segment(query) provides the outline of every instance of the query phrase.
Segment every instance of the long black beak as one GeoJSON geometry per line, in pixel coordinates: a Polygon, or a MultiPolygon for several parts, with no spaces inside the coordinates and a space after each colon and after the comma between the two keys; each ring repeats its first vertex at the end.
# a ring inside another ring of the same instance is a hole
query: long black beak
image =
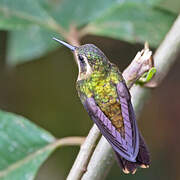
{"type": "Polygon", "coordinates": [[[58,39],[54,37],[52,39],[62,44],[70,49],[70,50],[75,51],[75,50],[77,47],[71,45],[65,42],[58,39]]]}

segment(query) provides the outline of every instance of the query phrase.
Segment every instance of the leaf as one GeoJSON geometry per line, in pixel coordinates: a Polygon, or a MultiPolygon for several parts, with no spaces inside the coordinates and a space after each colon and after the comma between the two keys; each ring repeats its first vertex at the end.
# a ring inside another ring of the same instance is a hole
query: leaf
{"type": "Polygon", "coordinates": [[[180,13],[180,5],[179,0],[162,0],[164,1],[158,4],[157,3],[157,7],[170,11],[173,13],[178,14],[180,13]]]}
{"type": "Polygon", "coordinates": [[[94,2],[87,0],[63,0],[61,3],[61,0],[54,1],[48,0],[40,0],[33,2],[36,0],[16,0],[18,3],[12,3],[15,1],[6,0],[6,4],[1,2],[0,5],[0,17],[3,21],[0,21],[0,27],[12,30],[17,29],[22,29],[27,28],[23,31],[19,32],[14,32],[10,34],[8,49],[8,64],[16,64],[28,61],[41,56],[56,47],[58,45],[50,40],[51,35],[55,32],[61,33],[62,27],[68,29],[72,24],[76,24],[80,28],[87,26],[86,30],[90,33],[99,35],[112,37],[125,40],[132,42],[144,42],[144,39],[148,41],[147,36],[149,37],[149,29],[153,29],[154,24],[158,26],[157,24],[152,22],[148,23],[146,19],[151,19],[147,16],[149,15],[153,16],[152,21],[157,15],[156,23],[160,19],[158,15],[162,16],[163,20],[167,18],[167,24],[160,23],[163,27],[157,29],[162,31],[153,30],[150,35],[154,36],[153,43],[149,42],[153,45],[158,44],[169,28],[173,18],[168,14],[157,13],[156,10],[152,10],[152,7],[159,4],[165,0],[123,0],[99,0],[94,2]],[[136,15],[137,19],[128,16],[128,12],[133,11],[130,13],[136,15]],[[35,34],[31,41],[29,34],[35,34]],[[145,28],[142,29],[143,23],[145,23],[145,28]],[[136,4],[143,7],[137,8],[136,4]],[[37,25],[41,26],[41,28],[37,29],[37,25]],[[117,10],[122,10],[123,14],[117,10]],[[140,12],[135,12],[135,10],[140,10],[140,12]],[[145,18],[140,16],[145,14],[145,18]],[[112,23],[114,27],[109,27],[112,23]],[[7,10],[7,17],[5,12],[5,10],[7,10]],[[149,11],[146,13],[146,8],[149,11]],[[22,6],[24,8],[18,8],[22,6]],[[154,42],[154,40],[159,42],[154,42]]]}
{"type": "Polygon", "coordinates": [[[150,6],[156,5],[165,0],[150,0],[152,1],[146,0],[125,0],[127,1],[121,0],[100,0],[96,1],[82,0],[59,0],[55,1],[47,0],[39,0],[40,3],[55,20],[62,26],[66,28],[69,28],[71,24],[74,24],[79,27],[86,25],[92,21],[96,20],[98,18],[102,17],[107,11],[111,11],[116,6],[124,4],[131,2],[132,3],[143,3],[150,6]]]}
{"type": "Polygon", "coordinates": [[[135,43],[138,42],[143,42],[148,41],[151,45],[156,47],[163,39],[165,35],[168,31],[176,17],[175,15],[157,8],[153,8],[145,4],[139,3],[124,3],[115,7],[104,14],[104,15],[88,25],[84,30],[90,33],[102,36],[106,36],[124,40],[135,43]]]}
{"type": "Polygon", "coordinates": [[[11,30],[28,28],[28,27],[32,25],[37,24],[46,28],[55,29],[56,29],[56,24],[53,20],[43,8],[39,5],[37,1],[33,0],[14,0],[16,1],[8,0],[1,0],[0,3],[0,28],[3,29],[11,30]]]}
{"type": "MultiPolygon", "coordinates": [[[[68,29],[71,24],[74,24],[78,26],[86,25],[89,22],[96,19],[97,17],[101,16],[104,12],[105,11],[115,5],[121,2],[123,0],[100,0],[92,2],[93,1],[85,0],[63,0],[62,3],[56,4],[54,2],[54,7],[50,10],[49,11],[52,17],[64,27],[68,29]]],[[[43,0],[41,0],[42,3],[43,0]]]]}
{"type": "MultiPolygon", "coordinates": [[[[21,63],[26,62],[39,57],[60,46],[60,45],[56,43],[52,40],[52,36],[58,37],[58,35],[51,31],[48,31],[42,28],[43,26],[39,27],[36,25],[28,27],[26,30],[14,31],[10,32],[8,43],[8,64],[15,65],[21,63]]],[[[47,2],[43,0],[39,0],[41,7],[41,9],[45,9],[52,18],[56,19],[56,21],[64,27],[68,27],[72,22],[77,23],[79,26],[90,21],[90,20],[95,19],[100,15],[107,9],[119,1],[115,0],[100,0],[95,3],[91,3],[87,0],[78,0],[74,1],[70,0],[64,1],[61,4],[59,1],[52,3],[52,1],[47,2]],[[77,4],[80,4],[79,8],[77,8],[77,4]],[[72,10],[76,8],[76,11],[72,10]]]]}
{"type": "Polygon", "coordinates": [[[48,14],[38,2],[34,0],[14,0],[16,1],[8,0],[0,1],[0,28],[3,29],[11,30],[10,35],[8,41],[8,45],[7,58],[8,64],[14,65],[18,63],[25,62],[32,59],[37,58],[43,55],[58,46],[51,40],[53,35],[58,35],[54,33],[59,31],[59,27],[56,23],[48,14]]]}
{"type": "Polygon", "coordinates": [[[156,72],[157,71],[155,67],[152,67],[147,73],[147,75],[145,77],[145,81],[143,82],[148,82],[152,79],[156,72]]]}
{"type": "Polygon", "coordinates": [[[33,60],[40,57],[59,46],[59,44],[55,43],[52,39],[52,37],[59,37],[59,35],[58,34],[51,31],[48,31],[38,26],[33,26],[31,27],[25,31],[21,30],[17,31],[12,31],[9,33],[8,40],[8,44],[7,48],[8,50],[7,59],[7,63],[10,65],[15,65],[21,63],[22,63],[33,60]]]}
{"type": "MultiPolygon", "coordinates": [[[[108,10],[117,5],[120,5],[124,3],[124,0],[100,0],[93,2],[86,0],[63,0],[61,3],[61,0],[54,1],[48,0],[37,0],[39,1],[31,0],[14,0],[16,1],[8,0],[0,0],[0,28],[3,29],[14,30],[27,28],[32,25],[39,25],[52,30],[52,29],[57,32],[59,27],[58,24],[64,27],[69,27],[73,23],[79,26],[84,25],[97,18],[104,14],[105,11],[108,10]]],[[[149,5],[157,5],[161,2],[166,0],[150,0],[152,1],[146,0],[126,0],[125,4],[126,3],[131,2],[148,4],[149,5]]]]}
{"type": "Polygon", "coordinates": [[[40,166],[47,158],[54,149],[55,147],[53,143],[55,142],[55,138],[50,134],[46,131],[38,127],[31,123],[26,119],[21,116],[16,115],[8,112],[0,111],[0,169],[0,180],[12,180],[10,179],[18,180],[26,180],[33,179],[37,171],[40,166]]]}
{"type": "Polygon", "coordinates": [[[136,84],[142,85],[142,86],[146,83],[150,81],[154,76],[155,75],[157,70],[156,69],[155,67],[151,67],[153,68],[149,69],[149,71],[144,73],[141,78],[136,81],[136,84]]]}

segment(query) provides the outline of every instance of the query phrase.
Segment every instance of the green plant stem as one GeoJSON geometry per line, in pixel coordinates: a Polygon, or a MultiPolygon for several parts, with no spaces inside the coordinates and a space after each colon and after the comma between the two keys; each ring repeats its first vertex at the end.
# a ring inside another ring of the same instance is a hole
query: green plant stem
{"type": "MultiPolygon", "coordinates": [[[[159,84],[167,74],[169,71],[172,65],[175,61],[178,54],[178,51],[180,51],[180,16],[179,16],[170,30],[165,39],[162,43],[154,56],[155,62],[155,66],[157,67],[157,71],[159,71],[154,79],[151,83],[155,81],[155,85],[159,84]]],[[[112,162],[112,149],[105,139],[105,138],[102,137],[95,150],[88,164],[87,170],[83,175],[81,179],[86,180],[100,180],[104,179],[107,173],[111,166],[112,162]]],[[[139,115],[143,106],[145,102],[150,96],[149,96],[151,92],[150,89],[146,88],[142,88],[139,86],[134,86],[131,90],[132,97],[133,97],[132,101],[137,115],[139,115]]]]}
{"type": "Polygon", "coordinates": [[[66,146],[81,145],[84,143],[85,139],[85,137],[80,137],[76,136],[78,137],[74,136],[76,137],[66,137],[59,139],[57,139],[54,143],[49,145],[51,147],[55,146],[54,147],[66,146]]]}
{"type": "Polygon", "coordinates": [[[81,179],[82,176],[85,171],[86,173],[86,168],[88,164],[90,158],[94,150],[98,140],[100,136],[100,132],[96,125],[94,124],[84,142],[81,146],[78,156],[77,156],[72,168],[67,178],[67,180],[74,180],[81,179]]]}

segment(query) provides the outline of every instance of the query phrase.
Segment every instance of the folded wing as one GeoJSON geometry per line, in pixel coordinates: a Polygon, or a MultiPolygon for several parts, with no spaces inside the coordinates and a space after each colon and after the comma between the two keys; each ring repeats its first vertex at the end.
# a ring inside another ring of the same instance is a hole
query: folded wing
{"type": "Polygon", "coordinates": [[[124,136],[120,133],[112,123],[111,121],[100,108],[96,103],[93,97],[87,98],[83,103],[84,106],[88,112],[88,113],[100,130],[103,135],[108,141],[112,146],[114,150],[124,158],[129,161],[134,162],[136,162],[136,158],[139,150],[139,135],[135,116],[131,102],[130,95],[125,83],[121,82],[120,81],[117,85],[118,100],[120,103],[121,109],[121,113],[123,118],[124,128],[124,136]]]}

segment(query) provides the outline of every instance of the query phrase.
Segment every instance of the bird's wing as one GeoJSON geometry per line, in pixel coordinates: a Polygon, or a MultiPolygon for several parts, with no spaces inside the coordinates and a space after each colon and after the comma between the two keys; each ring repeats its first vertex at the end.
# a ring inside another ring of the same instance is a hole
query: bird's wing
{"type": "Polygon", "coordinates": [[[108,141],[112,146],[114,150],[118,153],[124,158],[132,162],[135,162],[139,149],[139,135],[135,116],[131,102],[129,92],[124,82],[118,82],[117,87],[118,97],[120,102],[121,108],[121,113],[123,118],[124,128],[124,138],[121,134],[111,122],[111,121],[104,113],[99,107],[96,103],[93,97],[87,98],[83,103],[84,106],[88,113],[92,119],[96,124],[100,130],[103,135],[108,141]]]}

